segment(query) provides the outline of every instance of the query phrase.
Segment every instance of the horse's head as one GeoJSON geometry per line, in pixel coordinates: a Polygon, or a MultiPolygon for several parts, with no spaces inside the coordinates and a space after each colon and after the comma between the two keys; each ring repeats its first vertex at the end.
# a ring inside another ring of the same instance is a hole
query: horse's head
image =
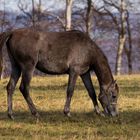
{"type": "Polygon", "coordinates": [[[116,81],[114,81],[108,86],[110,87],[101,87],[101,91],[99,95],[99,100],[104,110],[105,114],[110,114],[108,115],[114,116],[118,115],[117,107],[117,103],[119,91],[118,85],[117,85],[116,81]]]}

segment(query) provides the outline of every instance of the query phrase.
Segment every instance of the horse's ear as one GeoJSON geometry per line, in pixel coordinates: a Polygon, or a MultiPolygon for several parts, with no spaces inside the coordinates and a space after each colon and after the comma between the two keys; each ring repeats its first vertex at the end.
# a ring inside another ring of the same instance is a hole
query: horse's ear
{"type": "Polygon", "coordinates": [[[108,88],[109,89],[114,89],[115,88],[116,80],[112,81],[112,82],[108,88]]]}

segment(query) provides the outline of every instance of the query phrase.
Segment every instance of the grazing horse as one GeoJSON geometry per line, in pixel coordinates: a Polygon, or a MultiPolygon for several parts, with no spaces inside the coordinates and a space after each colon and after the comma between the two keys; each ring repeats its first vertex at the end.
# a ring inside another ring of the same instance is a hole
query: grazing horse
{"type": "Polygon", "coordinates": [[[5,32],[0,35],[0,67],[2,67],[2,48],[6,42],[6,44],[9,56],[11,62],[12,70],[10,80],[7,86],[8,116],[13,120],[12,101],[12,96],[14,92],[15,88],[20,76],[22,77],[21,83],[19,88],[25,99],[28,105],[31,112],[34,116],[39,117],[39,115],[33,102],[29,94],[30,82],[35,68],[47,74],[67,74],[69,75],[67,91],[67,95],[66,102],[64,108],[64,113],[69,116],[70,114],[70,107],[71,99],[73,95],[75,84],[78,76],[80,76],[87,90],[89,95],[92,100],[96,113],[100,114],[101,113],[99,109],[97,100],[95,92],[90,75],[90,71],[93,70],[95,73],[98,79],[100,87],[99,101],[101,103],[105,113],[113,116],[117,116],[117,111],[116,107],[118,96],[118,87],[116,83],[113,78],[107,59],[104,54],[98,46],[85,34],[79,31],[59,32],[44,32],[34,31],[30,29],[19,29],[9,32],[5,32]]]}

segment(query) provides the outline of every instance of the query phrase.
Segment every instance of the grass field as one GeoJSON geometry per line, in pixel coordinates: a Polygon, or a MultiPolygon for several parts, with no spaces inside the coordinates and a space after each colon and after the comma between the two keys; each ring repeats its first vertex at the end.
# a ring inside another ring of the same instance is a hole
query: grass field
{"type": "MultiPolygon", "coordinates": [[[[9,120],[6,113],[7,107],[7,98],[6,91],[5,87],[8,82],[8,78],[0,81],[0,139],[10,139],[17,140],[21,139],[48,140],[59,140],[63,139],[72,140],[101,140],[99,139],[107,140],[111,139],[118,140],[140,140],[140,75],[134,75],[130,76],[126,76],[116,77],[120,88],[119,104],[118,107],[120,112],[118,117],[110,118],[112,117],[103,117],[96,115],[93,111],[93,106],[91,101],[82,83],[80,77],[77,82],[75,92],[72,100],[71,107],[71,113],[72,117],[68,118],[63,115],[63,108],[65,101],[66,90],[67,84],[67,76],[37,77],[33,77],[31,85],[31,95],[34,102],[41,116],[41,121],[36,124],[35,118],[32,117],[29,111],[26,103],[18,89],[19,83],[18,85],[13,98],[14,105],[13,108],[15,115],[15,120],[13,121],[9,120]]],[[[98,95],[98,84],[97,79],[93,78],[93,82],[95,86],[98,95]]]]}

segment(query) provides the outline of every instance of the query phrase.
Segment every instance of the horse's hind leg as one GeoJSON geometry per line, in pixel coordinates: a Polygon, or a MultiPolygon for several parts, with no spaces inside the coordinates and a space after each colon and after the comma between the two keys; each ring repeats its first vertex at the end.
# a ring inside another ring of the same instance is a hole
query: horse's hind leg
{"type": "Polygon", "coordinates": [[[8,116],[9,118],[14,119],[13,115],[12,106],[12,96],[14,92],[16,85],[20,76],[21,72],[19,68],[16,66],[15,68],[12,64],[12,71],[11,75],[10,80],[7,86],[7,96],[8,110],[8,116]]]}
{"type": "Polygon", "coordinates": [[[91,98],[95,108],[95,112],[98,114],[100,114],[100,113],[99,109],[96,95],[95,90],[93,86],[90,74],[90,72],[88,72],[82,75],[81,76],[83,82],[87,90],[90,97],[91,98]]]}
{"type": "Polygon", "coordinates": [[[39,116],[39,115],[33,102],[29,94],[30,82],[33,74],[34,68],[33,69],[29,69],[22,72],[22,79],[20,87],[20,90],[27,103],[32,114],[33,115],[38,118],[39,116]]]}
{"type": "Polygon", "coordinates": [[[75,85],[77,78],[78,75],[72,70],[71,70],[69,74],[69,78],[68,82],[67,93],[66,102],[64,108],[64,114],[68,116],[70,116],[70,106],[71,100],[74,90],[75,85]]]}

